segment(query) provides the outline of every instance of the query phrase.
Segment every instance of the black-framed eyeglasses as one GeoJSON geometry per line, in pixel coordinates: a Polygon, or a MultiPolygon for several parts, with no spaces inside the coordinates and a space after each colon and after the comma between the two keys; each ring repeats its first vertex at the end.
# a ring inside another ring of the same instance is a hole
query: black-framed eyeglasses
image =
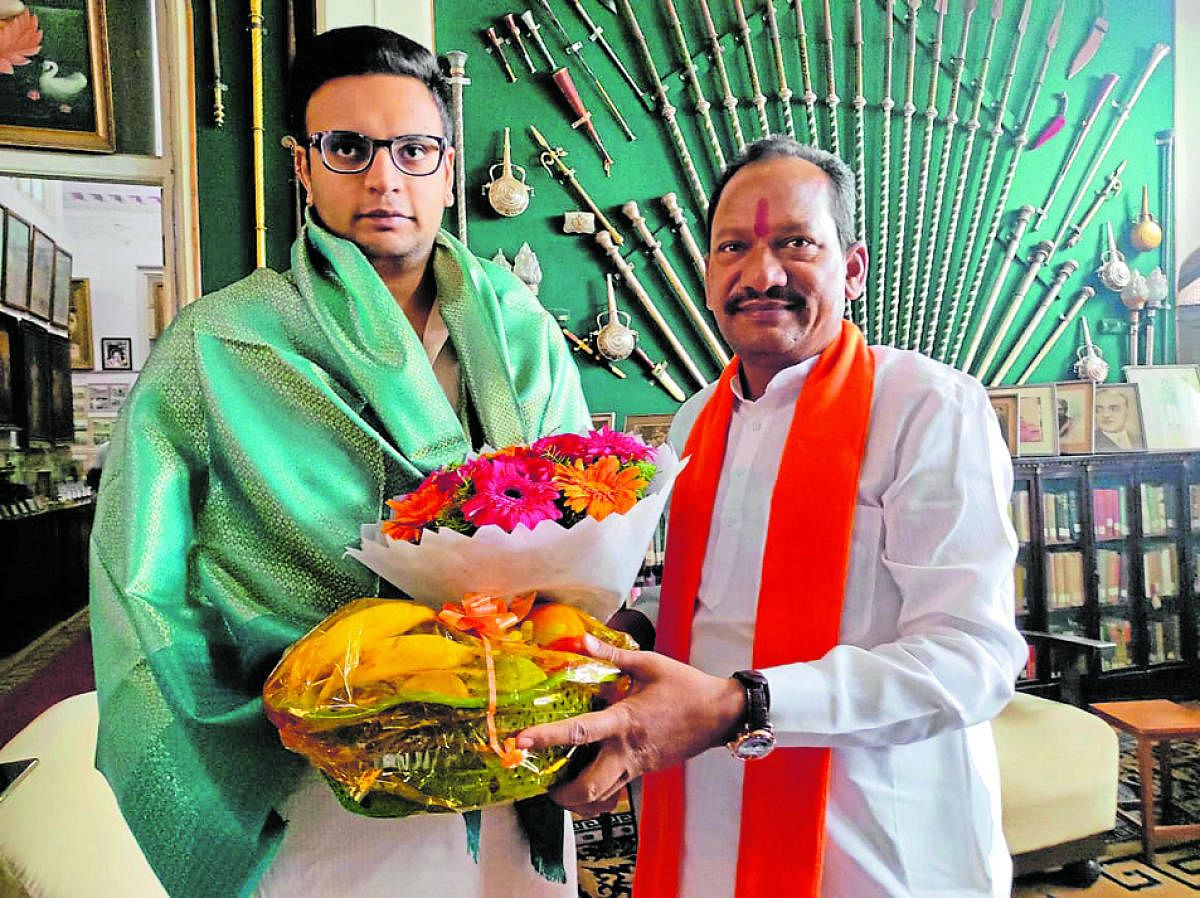
{"type": "Polygon", "coordinates": [[[378,148],[386,148],[397,169],[410,176],[421,177],[432,175],[439,169],[448,144],[446,137],[432,135],[412,134],[383,139],[372,138],[357,132],[337,130],[316,131],[307,138],[307,145],[318,149],[324,166],[333,173],[356,174],[367,170],[372,164],[378,148]]]}

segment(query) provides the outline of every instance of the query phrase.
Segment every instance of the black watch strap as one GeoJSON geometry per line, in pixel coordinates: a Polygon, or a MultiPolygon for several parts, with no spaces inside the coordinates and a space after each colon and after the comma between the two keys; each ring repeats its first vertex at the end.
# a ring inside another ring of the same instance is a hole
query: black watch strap
{"type": "Polygon", "coordinates": [[[764,675],[756,670],[743,670],[733,673],[730,677],[740,682],[746,691],[746,706],[747,710],[745,726],[746,731],[770,728],[769,712],[770,708],[770,696],[768,683],[764,675]]]}

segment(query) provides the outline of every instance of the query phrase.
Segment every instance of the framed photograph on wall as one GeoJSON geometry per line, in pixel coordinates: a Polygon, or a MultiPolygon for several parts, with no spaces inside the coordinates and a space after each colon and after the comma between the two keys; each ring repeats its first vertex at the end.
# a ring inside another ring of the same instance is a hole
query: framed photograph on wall
{"type": "Polygon", "coordinates": [[[128,337],[102,337],[101,342],[101,366],[103,370],[117,370],[128,371],[132,370],[132,354],[131,347],[132,339],[128,337]]]}
{"type": "Polygon", "coordinates": [[[600,412],[591,414],[591,428],[594,430],[599,430],[603,427],[607,426],[610,430],[615,430],[615,412],[600,412]]]}
{"type": "Polygon", "coordinates": [[[103,383],[93,383],[88,385],[89,395],[89,412],[96,413],[108,413],[111,409],[111,384],[103,383]]]}
{"type": "Polygon", "coordinates": [[[68,319],[68,337],[70,344],[71,364],[72,370],[94,370],[94,356],[90,290],[90,280],[86,278],[72,278],[70,284],[68,319]]]}
{"type": "Polygon", "coordinates": [[[17,15],[5,21],[3,31],[31,62],[13,67],[11,73],[0,79],[0,145],[105,152],[114,152],[113,116],[104,0],[28,0],[17,15]]]}
{"type": "Polygon", "coordinates": [[[19,310],[27,310],[29,302],[28,294],[29,276],[30,248],[32,231],[28,223],[10,211],[6,211],[4,225],[5,234],[4,249],[3,282],[1,286],[3,304],[19,310]]]}
{"type": "Polygon", "coordinates": [[[1191,449],[1200,448],[1200,365],[1159,365],[1155,366],[1127,366],[1123,369],[1127,382],[1138,385],[1143,419],[1146,448],[1153,450],[1191,449]]]}
{"type": "Polygon", "coordinates": [[[74,434],[74,423],[69,344],[67,338],[51,335],[47,335],[50,379],[50,437],[56,444],[69,444],[73,442],[74,434]]]}
{"type": "Polygon", "coordinates": [[[19,402],[21,421],[25,429],[24,445],[49,443],[51,436],[50,367],[48,335],[42,327],[30,321],[22,321],[20,327],[20,356],[21,376],[18,380],[20,393],[22,398],[19,402]]]}
{"type": "Polygon", "coordinates": [[[1055,403],[1060,455],[1092,454],[1093,450],[1093,417],[1095,384],[1090,381],[1069,381],[1055,384],[1055,403]]]}
{"type": "Polygon", "coordinates": [[[1019,453],[1018,425],[1018,402],[1016,393],[1012,390],[989,390],[989,401],[996,415],[1000,430],[1011,456],[1017,457],[1019,453]]]}
{"type": "Polygon", "coordinates": [[[15,383],[16,377],[15,366],[17,357],[16,352],[18,323],[16,318],[8,315],[0,314],[0,428],[19,426],[16,401],[15,383]]]}
{"type": "Polygon", "coordinates": [[[35,228],[33,235],[29,282],[29,312],[49,322],[51,315],[51,307],[54,285],[54,275],[55,245],[49,236],[35,228]]]}
{"type": "Polygon", "coordinates": [[[1095,389],[1094,406],[1094,453],[1104,453],[1142,451],[1146,448],[1139,388],[1138,384],[1098,384],[1095,389]]]}
{"type": "Polygon", "coordinates": [[[1020,456],[1050,456],[1058,453],[1058,430],[1056,421],[1053,384],[1019,387],[1016,391],[1018,402],[1018,443],[1020,456]]]}
{"type": "Polygon", "coordinates": [[[645,414],[641,415],[625,415],[625,431],[640,436],[648,446],[656,447],[666,442],[667,435],[673,418],[673,414],[645,414]]]}
{"type": "Polygon", "coordinates": [[[72,256],[60,247],[56,247],[55,254],[51,317],[52,323],[60,328],[69,326],[71,295],[72,256]]]}

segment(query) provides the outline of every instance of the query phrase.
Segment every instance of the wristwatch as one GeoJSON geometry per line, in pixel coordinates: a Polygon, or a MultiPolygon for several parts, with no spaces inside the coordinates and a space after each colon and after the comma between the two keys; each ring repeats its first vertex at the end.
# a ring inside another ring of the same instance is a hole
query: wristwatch
{"type": "Polygon", "coordinates": [[[746,718],[741,728],[726,745],[733,756],[741,760],[751,760],[763,758],[775,748],[775,734],[769,719],[770,696],[767,680],[758,670],[744,670],[733,673],[731,677],[739,682],[746,690],[746,718]]]}

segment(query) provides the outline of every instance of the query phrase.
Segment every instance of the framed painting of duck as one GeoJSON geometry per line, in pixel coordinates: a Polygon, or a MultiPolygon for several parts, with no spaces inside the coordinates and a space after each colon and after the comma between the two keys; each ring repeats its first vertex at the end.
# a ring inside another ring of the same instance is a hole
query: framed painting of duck
{"type": "Polygon", "coordinates": [[[105,0],[0,0],[0,145],[105,152],[115,151],[105,12],[105,0]]]}

